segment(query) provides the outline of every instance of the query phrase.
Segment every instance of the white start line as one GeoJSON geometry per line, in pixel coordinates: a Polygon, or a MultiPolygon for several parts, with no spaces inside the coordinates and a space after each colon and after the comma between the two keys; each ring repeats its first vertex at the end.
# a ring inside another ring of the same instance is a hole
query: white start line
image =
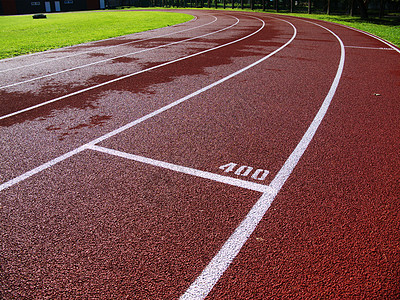
{"type": "MultiPolygon", "coordinates": [[[[178,165],[145,157],[132,154],[94,145],[90,145],[88,149],[131,160],[151,165],[186,174],[222,183],[255,191],[263,193],[272,191],[268,185],[264,185],[244,180],[238,179],[232,177],[224,176],[214,173],[178,165]]],[[[237,175],[248,176],[248,171],[253,169],[250,167],[244,166],[236,170],[235,174],[237,175]],[[240,170],[240,173],[236,172],[240,170]]],[[[261,172],[257,170],[252,176],[257,175],[257,180],[264,180],[268,171],[262,170],[263,175],[259,176],[261,172]]]]}

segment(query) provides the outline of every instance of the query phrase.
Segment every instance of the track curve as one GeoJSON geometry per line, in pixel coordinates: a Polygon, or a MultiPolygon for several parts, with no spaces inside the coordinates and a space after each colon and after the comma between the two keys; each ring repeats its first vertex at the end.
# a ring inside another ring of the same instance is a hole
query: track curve
{"type": "Polygon", "coordinates": [[[1,164],[0,168],[1,270],[0,294],[5,298],[51,298],[74,297],[152,299],[188,298],[243,299],[333,297],[390,298],[400,294],[398,282],[400,260],[398,195],[400,130],[399,125],[400,63],[398,49],[372,36],[335,24],[265,14],[213,11],[186,11],[196,16],[194,21],[172,27],[0,62],[2,76],[0,135],[1,164]]]}

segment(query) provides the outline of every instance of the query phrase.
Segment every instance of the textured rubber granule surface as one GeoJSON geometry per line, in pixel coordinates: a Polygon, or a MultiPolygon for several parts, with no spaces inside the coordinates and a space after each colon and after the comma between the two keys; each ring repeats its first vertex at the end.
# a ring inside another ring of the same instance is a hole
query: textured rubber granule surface
{"type": "Polygon", "coordinates": [[[194,299],[359,298],[394,299],[400,297],[399,182],[400,54],[398,49],[372,36],[334,24],[266,14],[187,10],[196,20],[167,28],[31,55],[0,61],[0,154],[0,296],[5,299],[55,299],[68,298],[111,299],[176,299],[182,296],[194,299]],[[254,218],[247,213],[266,211],[251,227],[240,222],[254,218]],[[270,207],[257,207],[266,196],[274,200],[270,207]],[[316,131],[309,143],[304,142],[310,129],[316,131]],[[326,115],[320,109],[327,106],[326,115]]]}

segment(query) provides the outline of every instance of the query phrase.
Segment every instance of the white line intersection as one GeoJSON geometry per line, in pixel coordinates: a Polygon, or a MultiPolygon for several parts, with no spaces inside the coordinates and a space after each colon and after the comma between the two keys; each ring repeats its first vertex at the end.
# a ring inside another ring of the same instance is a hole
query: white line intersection
{"type": "Polygon", "coordinates": [[[120,157],[139,162],[144,163],[178,172],[211,180],[247,189],[263,193],[271,193],[276,194],[276,191],[267,185],[265,185],[248,181],[221,175],[209,172],[191,168],[153,159],[124,152],[118,151],[113,149],[102,147],[96,145],[92,145],[87,148],[92,150],[97,151],[111,155],[120,157]]]}

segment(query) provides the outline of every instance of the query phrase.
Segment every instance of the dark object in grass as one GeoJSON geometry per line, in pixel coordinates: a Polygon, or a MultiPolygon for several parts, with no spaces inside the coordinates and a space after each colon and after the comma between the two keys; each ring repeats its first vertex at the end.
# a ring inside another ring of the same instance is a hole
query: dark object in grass
{"type": "Polygon", "coordinates": [[[34,16],[33,14],[33,19],[42,19],[47,18],[45,14],[35,14],[34,16]]]}

